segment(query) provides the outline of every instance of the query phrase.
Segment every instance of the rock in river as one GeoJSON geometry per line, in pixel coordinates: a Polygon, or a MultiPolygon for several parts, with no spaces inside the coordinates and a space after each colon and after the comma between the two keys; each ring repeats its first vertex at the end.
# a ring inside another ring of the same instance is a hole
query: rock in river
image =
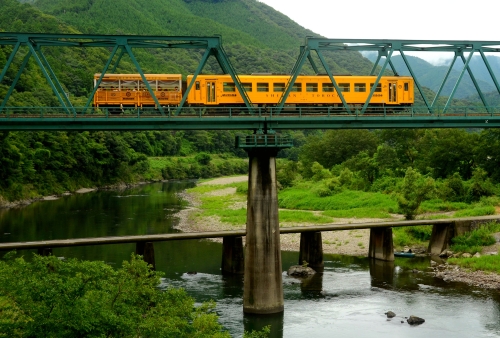
{"type": "Polygon", "coordinates": [[[387,317],[388,318],[392,318],[396,316],[396,314],[394,312],[390,311],[389,311],[385,313],[387,317]]]}
{"type": "Polygon", "coordinates": [[[424,319],[416,316],[411,315],[407,320],[408,324],[413,325],[418,325],[424,323],[425,321],[424,319]]]}
{"type": "Polygon", "coordinates": [[[307,277],[315,274],[316,272],[315,270],[309,267],[306,267],[302,265],[294,265],[296,266],[292,266],[288,269],[287,273],[289,276],[298,277],[307,277]]]}

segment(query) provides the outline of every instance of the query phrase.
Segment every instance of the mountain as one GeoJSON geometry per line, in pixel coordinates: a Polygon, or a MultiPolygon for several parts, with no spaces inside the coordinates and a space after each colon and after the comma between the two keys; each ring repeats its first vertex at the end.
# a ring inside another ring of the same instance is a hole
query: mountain
{"type": "MultiPolygon", "coordinates": [[[[69,2],[65,0],[34,0],[33,6],[84,33],[95,34],[127,34],[181,36],[201,36],[222,35],[223,45],[229,55],[230,59],[238,73],[267,72],[290,72],[298,55],[300,45],[306,36],[320,36],[295,23],[287,17],[268,6],[255,0],[168,0],[73,0],[69,2]]],[[[334,72],[363,74],[370,70],[370,63],[358,53],[327,53],[328,64],[334,72]]],[[[155,56],[157,64],[151,71],[166,73],[176,71],[185,74],[194,72],[200,56],[185,53],[179,58],[170,54],[169,58],[176,64],[166,62],[161,56],[155,56]]],[[[217,72],[217,66],[212,63],[206,72],[217,72]]],[[[306,67],[305,72],[312,73],[312,68],[306,67]]]]}
{"type": "MultiPolygon", "coordinates": [[[[437,92],[448,71],[452,59],[445,65],[435,66],[428,62],[420,58],[407,55],[406,57],[415,74],[417,79],[421,85],[429,88],[435,92],[437,92]]],[[[473,56],[469,65],[477,81],[479,86],[484,94],[495,91],[494,84],[480,56],[473,56]]],[[[468,73],[466,71],[454,97],[463,99],[478,100],[479,96],[468,73]]],[[[463,62],[457,59],[440,96],[448,96],[450,95],[463,67],[463,62]]],[[[399,75],[410,75],[410,74],[401,56],[397,55],[392,57],[392,61],[399,75]]],[[[490,56],[487,57],[489,63],[492,68],[495,75],[500,74],[500,57],[490,56]]],[[[373,52],[369,53],[362,54],[373,62],[376,60],[377,54],[373,52]]]]}

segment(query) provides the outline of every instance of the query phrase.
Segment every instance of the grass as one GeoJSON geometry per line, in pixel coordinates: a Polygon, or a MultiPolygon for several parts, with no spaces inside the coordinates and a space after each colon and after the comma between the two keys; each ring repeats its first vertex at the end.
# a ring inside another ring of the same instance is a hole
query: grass
{"type": "Polygon", "coordinates": [[[329,217],[322,215],[315,215],[312,211],[292,210],[280,210],[279,215],[280,223],[305,223],[322,224],[331,223],[335,220],[331,217],[329,217]]]}
{"type": "Polygon", "coordinates": [[[483,246],[488,246],[494,244],[496,241],[492,234],[496,232],[500,232],[500,224],[495,222],[490,222],[483,225],[479,228],[472,231],[459,236],[454,237],[452,240],[453,243],[450,249],[455,252],[467,252],[473,254],[481,251],[483,246]]]}
{"type": "Polygon", "coordinates": [[[491,206],[478,206],[480,207],[476,207],[469,209],[460,210],[456,212],[455,211],[454,217],[470,217],[479,216],[494,215],[495,213],[495,207],[491,206]]]}
{"type": "MultiPolygon", "coordinates": [[[[311,190],[315,185],[302,184],[295,187],[285,189],[278,194],[279,207],[289,209],[314,210],[321,210],[330,212],[334,211],[345,211],[347,216],[349,210],[358,209],[368,215],[374,210],[379,210],[387,214],[390,210],[397,210],[397,202],[387,195],[380,193],[374,193],[358,191],[345,190],[335,195],[324,197],[320,197],[314,194],[311,190]]],[[[327,215],[332,217],[332,214],[327,215]]]]}
{"type": "Polygon", "coordinates": [[[322,213],[325,216],[340,218],[391,218],[391,215],[387,211],[372,207],[367,207],[365,208],[356,208],[345,210],[327,210],[322,213]]]}
{"type": "Polygon", "coordinates": [[[448,263],[460,266],[464,268],[469,269],[473,271],[482,270],[480,271],[499,273],[500,275],[500,255],[493,255],[491,256],[483,256],[476,258],[452,258],[448,259],[448,263]]]}

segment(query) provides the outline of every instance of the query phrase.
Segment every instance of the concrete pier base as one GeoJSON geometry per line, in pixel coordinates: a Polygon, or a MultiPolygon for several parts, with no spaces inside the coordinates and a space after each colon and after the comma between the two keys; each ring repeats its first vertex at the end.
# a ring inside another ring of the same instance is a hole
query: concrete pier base
{"type": "Polygon", "coordinates": [[[38,255],[43,256],[49,256],[53,254],[52,249],[53,248],[39,248],[37,251],[38,255]]]}
{"type": "Polygon", "coordinates": [[[244,265],[243,240],[241,236],[239,237],[223,237],[223,249],[221,267],[221,271],[223,275],[244,274],[244,265]]]}
{"type": "Polygon", "coordinates": [[[244,277],[243,310],[245,313],[262,314],[267,314],[283,312],[284,308],[280,243],[280,237],[276,177],[276,156],[278,149],[266,148],[264,149],[251,149],[247,150],[249,157],[249,174],[248,189],[246,239],[244,277]]]}
{"type": "Polygon", "coordinates": [[[444,251],[448,249],[451,244],[451,240],[455,235],[454,223],[448,224],[437,224],[433,225],[431,236],[429,241],[428,252],[432,255],[440,255],[444,251]]]}
{"type": "Polygon", "coordinates": [[[308,266],[318,272],[322,272],[324,269],[323,253],[322,244],[322,237],[321,232],[303,232],[301,234],[300,245],[299,260],[298,264],[300,265],[304,264],[304,261],[307,262],[308,266]]]}
{"type": "Polygon", "coordinates": [[[370,228],[370,236],[368,257],[380,260],[387,261],[394,261],[394,253],[392,232],[392,228],[370,228]]]}
{"type": "Polygon", "coordinates": [[[153,267],[151,268],[155,271],[155,263],[154,246],[152,242],[136,242],[136,254],[139,255],[143,256],[143,260],[153,267]]]}

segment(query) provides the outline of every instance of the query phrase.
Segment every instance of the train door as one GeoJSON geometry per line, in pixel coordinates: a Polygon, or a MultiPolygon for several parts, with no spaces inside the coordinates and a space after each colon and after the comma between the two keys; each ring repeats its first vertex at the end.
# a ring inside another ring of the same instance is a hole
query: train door
{"type": "Polygon", "coordinates": [[[196,81],[194,87],[194,101],[196,102],[200,102],[202,100],[201,95],[201,88],[200,81],[196,81]]]}
{"type": "Polygon", "coordinates": [[[397,103],[397,82],[393,81],[389,81],[388,84],[388,91],[389,103],[397,103]]]}
{"type": "Polygon", "coordinates": [[[216,87],[216,82],[214,81],[207,81],[206,84],[206,104],[217,104],[216,87]]]}
{"type": "Polygon", "coordinates": [[[410,82],[408,81],[404,81],[403,84],[403,101],[404,103],[408,103],[412,101],[412,98],[410,90],[409,91],[410,86],[410,82]]]}

